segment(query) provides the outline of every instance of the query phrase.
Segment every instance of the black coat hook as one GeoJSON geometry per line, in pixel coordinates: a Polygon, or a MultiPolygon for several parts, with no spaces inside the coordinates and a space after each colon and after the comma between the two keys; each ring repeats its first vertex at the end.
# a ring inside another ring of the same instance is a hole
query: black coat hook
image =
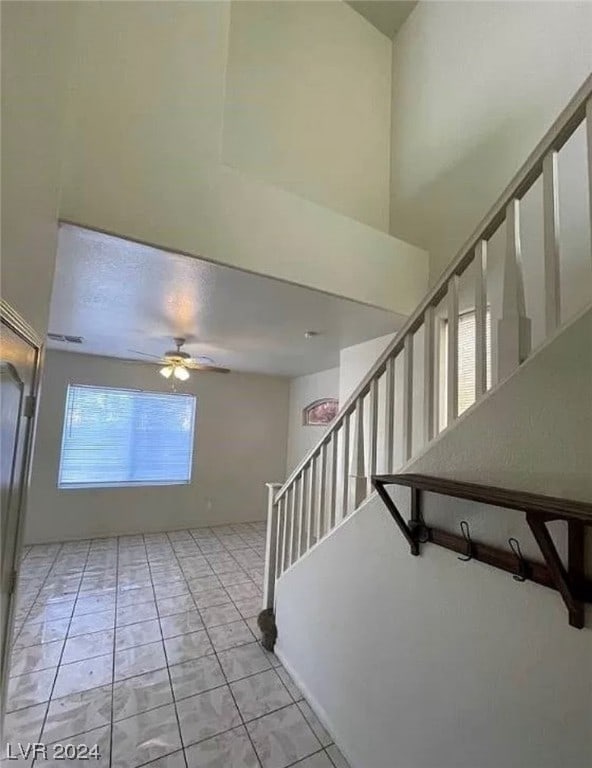
{"type": "Polygon", "coordinates": [[[522,554],[519,541],[511,536],[508,541],[510,548],[518,561],[518,574],[513,575],[513,579],[520,582],[526,581],[527,575],[527,564],[522,554]]]}
{"type": "Polygon", "coordinates": [[[463,520],[460,524],[461,530],[462,533],[467,545],[466,556],[462,557],[458,557],[457,559],[463,562],[469,562],[473,557],[473,544],[470,536],[470,532],[469,525],[467,521],[463,520]]]}

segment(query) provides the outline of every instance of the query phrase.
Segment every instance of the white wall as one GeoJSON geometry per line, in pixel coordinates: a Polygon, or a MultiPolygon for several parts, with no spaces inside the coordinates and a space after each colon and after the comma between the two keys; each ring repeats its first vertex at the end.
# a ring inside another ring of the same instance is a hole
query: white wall
{"type": "Polygon", "coordinates": [[[214,523],[234,522],[265,519],[266,510],[266,483],[282,477],[285,472],[289,391],[289,379],[254,374],[194,375],[182,389],[197,395],[197,415],[192,482],[185,486],[156,486],[140,488],[119,488],[58,490],[57,482],[66,392],[68,382],[170,392],[170,384],[160,377],[155,366],[71,353],[49,351],[47,356],[37,430],[37,445],[33,468],[25,537],[26,543],[64,540],[121,533],[168,530],[214,523]]]}
{"type": "MultiPolygon", "coordinates": [[[[289,420],[286,476],[288,476],[308,451],[312,449],[325,431],[325,427],[303,426],[303,408],[316,400],[323,398],[339,398],[339,388],[340,368],[334,368],[312,374],[295,378],[290,381],[289,420]]],[[[283,476],[277,480],[284,480],[283,476]]]]}
{"type": "Polygon", "coordinates": [[[395,334],[389,334],[355,345],[344,348],[340,351],[339,384],[339,395],[340,403],[344,404],[353,393],[356,388],[367,374],[393,338],[395,334]]]}
{"type": "MultiPolygon", "coordinates": [[[[228,42],[231,25],[231,4],[222,2],[185,2],[80,3],[64,185],[60,216],[66,220],[286,280],[408,314],[427,290],[427,253],[302,196],[306,182],[297,195],[224,164],[222,151],[228,42]]],[[[273,124],[274,134],[260,137],[263,142],[286,144],[291,128],[284,133],[273,124]]],[[[335,169],[333,162],[320,168],[319,184],[325,188],[335,169]]],[[[342,11],[364,28],[369,25],[348,6],[342,11]]],[[[358,155],[376,152],[365,142],[358,147],[358,155]]],[[[304,150],[301,146],[289,162],[297,166],[304,150]]],[[[297,4],[313,14],[315,4],[297,4]]],[[[388,105],[378,104],[375,109],[382,115],[388,105]]],[[[369,82],[376,74],[375,66],[367,74],[369,82]]],[[[277,176],[284,178],[288,171],[280,169],[277,176]]],[[[341,37],[336,29],[335,47],[341,37]]],[[[319,92],[311,86],[311,97],[319,92]]]]}
{"type": "Polygon", "coordinates": [[[47,326],[57,241],[57,217],[62,150],[64,114],[73,39],[73,27],[77,4],[48,2],[6,2],[1,5],[2,28],[2,193],[1,276],[3,297],[44,337],[47,326]]]}
{"type": "MultiPolygon", "coordinates": [[[[478,563],[460,564],[454,554],[429,545],[414,559],[381,501],[375,496],[280,579],[276,595],[279,655],[300,683],[355,768],[583,768],[592,748],[592,616],[588,608],[586,629],[579,631],[568,626],[567,612],[558,593],[529,582],[519,585],[510,576],[478,563]]],[[[592,502],[592,313],[590,309],[577,319],[478,406],[405,468],[406,472],[430,474],[592,502]]],[[[509,536],[516,536],[526,557],[542,559],[522,513],[428,495],[425,502],[425,521],[458,532],[461,519],[468,520],[473,539],[506,547],[509,536]]],[[[404,518],[409,515],[409,491],[400,488],[395,494],[404,518]]],[[[565,526],[553,523],[560,553],[565,554],[565,526]]],[[[588,562],[592,556],[592,541],[588,541],[588,562]]]]}
{"type": "Polygon", "coordinates": [[[232,5],[224,121],[224,161],[234,166],[383,231],[389,230],[391,42],[345,3],[330,1],[303,3],[297,0],[285,2],[239,2],[232,5]]]}
{"type": "MultiPolygon", "coordinates": [[[[461,564],[453,553],[427,544],[420,557],[413,557],[382,503],[375,497],[280,579],[276,595],[276,613],[279,635],[276,651],[325,722],[354,768],[581,768],[588,764],[592,746],[592,630],[577,630],[568,626],[567,612],[558,593],[529,582],[518,584],[510,576],[478,563],[461,564]]],[[[485,540],[498,511],[489,507],[478,535],[485,540]]],[[[443,513],[458,510],[456,505],[432,499],[428,507],[443,513]]],[[[524,540],[524,528],[517,534],[524,540]]]]}
{"type": "Polygon", "coordinates": [[[446,266],[566,104],[592,70],[592,5],[588,2],[420,2],[397,35],[393,47],[393,118],[391,159],[391,232],[430,250],[432,283],[446,266]]]}

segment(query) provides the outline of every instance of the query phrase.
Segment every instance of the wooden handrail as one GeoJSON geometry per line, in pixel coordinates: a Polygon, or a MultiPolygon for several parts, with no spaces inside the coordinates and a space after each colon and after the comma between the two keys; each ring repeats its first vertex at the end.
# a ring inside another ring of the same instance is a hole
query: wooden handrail
{"type": "Polygon", "coordinates": [[[579,520],[592,524],[592,503],[509,489],[419,474],[404,473],[400,474],[380,475],[373,476],[372,480],[385,484],[393,484],[411,487],[416,489],[516,510],[538,514],[548,517],[579,520]]]}
{"type": "Polygon", "coordinates": [[[522,198],[542,173],[544,158],[549,151],[559,151],[586,117],[587,105],[592,96],[592,73],[585,81],[527,159],[493,206],[482,220],[448,267],[442,274],[437,283],[415,310],[344,405],[321,439],[303,458],[289,476],[275,497],[276,504],[283,496],[289,487],[311,460],[320,452],[322,445],[329,442],[332,432],[338,429],[344,419],[352,413],[359,398],[365,396],[369,390],[372,381],[384,373],[388,359],[400,353],[403,348],[406,336],[417,331],[421,327],[426,309],[438,305],[447,292],[448,283],[453,276],[462,274],[473,261],[475,248],[483,241],[490,238],[505,219],[507,206],[514,200],[522,198]]]}

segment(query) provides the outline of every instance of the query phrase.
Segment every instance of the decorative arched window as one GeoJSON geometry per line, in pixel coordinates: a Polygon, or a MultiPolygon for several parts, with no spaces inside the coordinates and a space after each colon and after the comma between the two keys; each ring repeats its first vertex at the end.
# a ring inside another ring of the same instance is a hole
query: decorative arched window
{"type": "Polygon", "coordinates": [[[303,426],[325,426],[331,423],[338,413],[339,403],[336,398],[323,398],[314,401],[303,409],[303,426]]]}

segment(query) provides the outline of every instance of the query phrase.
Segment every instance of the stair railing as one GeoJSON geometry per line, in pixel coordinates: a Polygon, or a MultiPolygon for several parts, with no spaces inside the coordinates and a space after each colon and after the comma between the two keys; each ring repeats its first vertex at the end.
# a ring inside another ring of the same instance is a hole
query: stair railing
{"type": "Polygon", "coordinates": [[[589,76],[433,288],[410,317],[345,404],[322,438],[297,466],[283,485],[268,484],[268,506],[266,568],[263,607],[273,607],[276,581],[292,565],[365,501],[372,491],[371,477],[377,473],[392,474],[459,417],[458,383],[459,379],[458,339],[460,278],[472,267],[474,326],[474,403],[487,393],[491,362],[487,354],[487,252],[490,239],[505,222],[506,240],[503,273],[502,313],[496,327],[496,382],[506,380],[531,352],[531,321],[526,315],[521,251],[520,202],[542,175],[544,247],[543,251],[545,330],[548,337],[560,326],[560,270],[558,152],[582,123],[586,123],[587,177],[590,205],[590,227],[592,233],[592,75],[589,76]],[[414,390],[414,356],[418,335],[424,336],[419,363],[424,367],[419,398],[414,390]],[[446,313],[446,333],[442,334],[442,306],[446,313]],[[421,440],[417,438],[416,419],[421,420],[421,440]]]}

